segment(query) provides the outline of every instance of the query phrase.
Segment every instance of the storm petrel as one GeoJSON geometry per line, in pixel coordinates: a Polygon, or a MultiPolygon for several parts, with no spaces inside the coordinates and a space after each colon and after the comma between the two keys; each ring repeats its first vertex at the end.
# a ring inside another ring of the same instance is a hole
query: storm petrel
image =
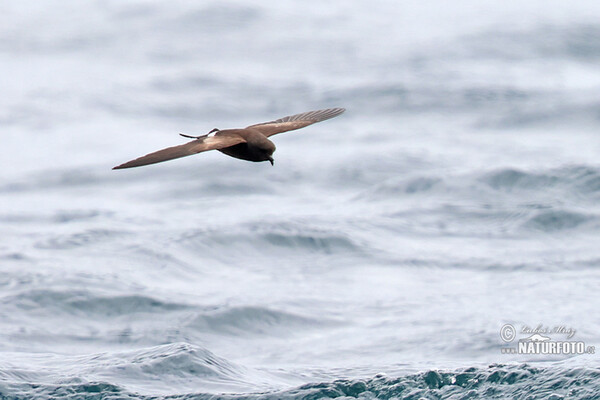
{"type": "Polygon", "coordinates": [[[217,150],[232,157],[255,162],[268,161],[273,165],[273,159],[272,155],[276,148],[274,144],[268,137],[280,133],[305,127],[314,123],[319,122],[338,116],[344,112],[345,108],[330,108],[288,116],[272,121],[252,125],[242,129],[232,129],[220,130],[215,128],[207,134],[199,136],[180,135],[194,140],[184,144],[163,149],[146,155],[117,166],[112,169],[122,169],[148,165],[195,154],[210,150],[217,150]]]}

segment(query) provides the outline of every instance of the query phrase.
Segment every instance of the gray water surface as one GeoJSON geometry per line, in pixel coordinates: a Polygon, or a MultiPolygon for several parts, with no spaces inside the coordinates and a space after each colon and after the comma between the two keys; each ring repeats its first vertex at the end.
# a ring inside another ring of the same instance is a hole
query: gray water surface
{"type": "Polygon", "coordinates": [[[9,398],[385,398],[599,398],[600,372],[596,355],[502,355],[501,326],[566,326],[577,330],[573,339],[595,347],[599,342],[600,228],[600,100],[600,7],[589,1],[551,3],[536,0],[499,2],[385,1],[173,2],[63,1],[0,3],[0,395],[9,398]],[[275,136],[275,164],[242,162],[214,152],[132,170],[112,171],[111,167],[159,148],[184,143],[178,132],[199,135],[215,128],[239,127],[328,106],[348,108],[342,116],[301,130],[275,136]]]}

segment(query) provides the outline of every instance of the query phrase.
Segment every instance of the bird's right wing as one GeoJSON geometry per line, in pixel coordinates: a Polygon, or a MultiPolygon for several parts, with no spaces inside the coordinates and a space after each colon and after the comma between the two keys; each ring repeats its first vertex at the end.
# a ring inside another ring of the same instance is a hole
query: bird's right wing
{"type": "Polygon", "coordinates": [[[146,155],[117,166],[112,169],[120,169],[129,168],[147,165],[187,156],[214,149],[221,149],[241,143],[246,141],[242,137],[234,133],[224,131],[220,131],[215,134],[211,134],[202,136],[195,140],[184,144],[163,149],[146,155]]]}
{"type": "Polygon", "coordinates": [[[266,122],[249,126],[246,128],[252,128],[260,131],[264,135],[268,137],[280,133],[305,127],[314,123],[323,121],[337,116],[343,113],[346,110],[343,108],[333,108],[329,109],[326,109],[308,112],[284,117],[274,121],[266,122]]]}

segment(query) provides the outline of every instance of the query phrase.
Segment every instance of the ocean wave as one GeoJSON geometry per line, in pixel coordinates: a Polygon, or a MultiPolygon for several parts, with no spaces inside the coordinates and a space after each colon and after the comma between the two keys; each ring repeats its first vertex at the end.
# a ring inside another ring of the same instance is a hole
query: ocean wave
{"type": "MultiPolygon", "coordinates": [[[[111,384],[108,380],[59,384],[23,385],[0,385],[0,390],[13,398],[39,398],[44,397],[78,399],[106,399],[119,398],[187,400],[271,400],[364,399],[390,400],[397,399],[459,399],[526,398],[531,400],[594,399],[600,397],[600,369],[587,367],[564,368],[535,367],[527,364],[509,365],[493,364],[486,367],[470,367],[448,371],[434,370],[392,378],[382,374],[363,379],[343,379],[311,383],[290,389],[275,391],[244,392],[229,395],[226,390],[216,392],[191,390],[184,394],[172,394],[165,396],[139,394],[123,385],[111,384]]],[[[191,375],[196,373],[195,369],[200,365],[203,372],[208,372],[210,376],[223,377],[227,380],[237,379],[240,375],[235,370],[229,371],[207,366],[209,358],[195,354],[190,357],[195,361],[183,360],[183,367],[193,365],[191,375]]],[[[179,363],[170,364],[174,359],[167,358],[167,362],[159,362],[162,367],[179,369],[179,363]]]]}
{"type": "Polygon", "coordinates": [[[264,335],[274,335],[285,333],[292,333],[299,330],[321,327],[324,325],[331,325],[336,322],[329,320],[321,320],[263,307],[254,307],[246,306],[244,307],[235,307],[224,310],[219,310],[208,313],[203,313],[194,317],[188,326],[196,330],[217,333],[235,335],[257,334],[264,335]]]}
{"type": "Polygon", "coordinates": [[[542,186],[544,187],[553,186],[559,181],[559,177],[555,175],[530,173],[516,169],[509,168],[492,172],[482,177],[482,181],[494,189],[499,190],[511,190],[516,188],[529,189],[534,189],[542,186]]]}
{"type": "Polygon", "coordinates": [[[447,399],[463,398],[476,399],[501,398],[556,399],[557,400],[567,398],[592,399],[600,393],[600,370],[581,368],[566,371],[562,369],[538,368],[523,364],[521,365],[490,365],[487,369],[473,367],[462,370],[449,372],[433,370],[413,375],[393,379],[381,376],[366,380],[340,380],[328,383],[313,384],[305,385],[293,390],[282,392],[276,395],[248,396],[243,398],[250,399],[307,399],[330,398],[416,399],[424,398],[447,399]]]}
{"type": "Polygon", "coordinates": [[[250,223],[234,230],[225,231],[205,230],[195,230],[184,234],[177,241],[187,246],[191,245],[194,250],[210,248],[213,253],[215,246],[227,247],[227,252],[235,252],[237,247],[240,251],[245,251],[249,248],[261,253],[268,249],[272,250],[285,249],[289,250],[308,251],[312,253],[323,253],[327,254],[351,251],[359,253],[361,246],[343,233],[306,227],[295,224],[262,223],[260,226],[250,223]]]}
{"type": "Polygon", "coordinates": [[[373,185],[355,196],[352,200],[357,203],[378,205],[382,219],[377,225],[396,232],[409,232],[428,235],[506,237],[529,235],[531,231],[552,232],[569,229],[587,232],[597,227],[600,210],[596,205],[600,194],[600,168],[584,165],[570,165],[546,170],[529,170],[514,168],[503,168],[475,173],[439,175],[413,175],[392,178],[373,185]]]}
{"type": "Polygon", "coordinates": [[[107,317],[126,315],[137,313],[161,313],[189,309],[191,305],[162,301],[149,296],[137,295],[126,295],[104,296],[95,295],[87,291],[57,290],[31,290],[14,295],[4,296],[0,303],[24,310],[51,310],[55,313],[80,314],[107,317]]]}
{"type": "Polygon", "coordinates": [[[249,392],[266,388],[269,374],[265,374],[242,367],[214,354],[207,349],[184,342],[180,342],[123,352],[113,352],[74,356],[66,356],[55,354],[35,355],[29,358],[20,356],[19,362],[28,362],[29,367],[15,367],[14,362],[0,364],[0,395],[16,398],[23,394],[26,398],[114,398],[139,398],[154,397],[161,393],[187,393],[199,390],[210,392],[249,392]],[[57,367],[56,362],[62,362],[69,367],[57,367]],[[141,392],[155,395],[149,396],[137,394],[141,392]],[[156,380],[161,380],[161,385],[157,387],[156,380]]]}
{"type": "Polygon", "coordinates": [[[356,197],[358,199],[374,199],[389,198],[390,196],[418,194],[420,193],[429,192],[440,188],[445,183],[441,177],[421,176],[420,177],[404,178],[396,178],[377,185],[368,191],[361,194],[356,197]]]}
{"type": "Polygon", "coordinates": [[[359,195],[358,199],[364,198],[376,200],[389,198],[393,196],[406,196],[435,193],[440,194],[454,194],[456,198],[469,199],[480,199],[489,196],[496,197],[500,194],[507,195],[514,194],[514,200],[529,200],[530,205],[536,198],[542,201],[546,199],[570,197],[578,201],[596,201],[600,193],[600,168],[582,165],[569,166],[539,171],[530,171],[514,168],[505,168],[474,174],[468,174],[437,176],[431,175],[400,177],[391,178],[384,182],[374,185],[359,195]],[[527,197],[521,196],[526,193],[527,197]]]}
{"type": "Polygon", "coordinates": [[[111,399],[140,399],[137,395],[127,391],[123,388],[105,381],[91,381],[83,383],[47,384],[20,384],[6,385],[3,390],[3,385],[0,383],[0,392],[8,394],[8,399],[25,399],[29,400],[40,399],[71,399],[75,400],[82,399],[90,400],[111,399]]]}
{"type": "Polygon", "coordinates": [[[431,192],[437,193],[446,192],[455,192],[466,198],[471,198],[475,195],[479,196],[485,189],[490,189],[494,192],[510,193],[519,191],[538,192],[545,197],[552,196],[562,197],[567,196],[583,200],[587,199],[595,201],[600,194],[600,168],[586,165],[567,165],[562,167],[545,170],[531,171],[508,167],[474,174],[450,175],[439,176],[429,175],[390,178],[386,181],[373,186],[361,196],[375,199],[398,195],[415,195],[431,192]],[[558,192],[548,192],[557,188],[558,192]]]}
{"type": "Polygon", "coordinates": [[[128,235],[128,232],[120,230],[108,229],[90,229],[82,232],[60,235],[53,235],[35,243],[35,247],[41,249],[62,250],[71,249],[88,246],[93,246],[106,241],[113,241],[128,235]]]}
{"type": "Polygon", "coordinates": [[[591,224],[590,228],[596,228],[597,226],[598,217],[592,214],[589,214],[557,209],[559,210],[553,210],[541,211],[526,221],[523,226],[526,228],[547,232],[563,231],[569,229],[580,228],[585,225],[591,224]]]}
{"type": "Polygon", "coordinates": [[[524,190],[532,190],[541,189],[545,191],[556,187],[564,189],[564,194],[569,195],[575,193],[581,196],[586,195],[594,196],[598,192],[600,192],[600,168],[583,165],[569,165],[562,167],[545,171],[525,171],[513,168],[502,169],[487,173],[480,178],[482,182],[497,190],[506,191],[519,189],[524,190]]]}
{"type": "Polygon", "coordinates": [[[39,214],[27,212],[0,215],[0,223],[29,224],[62,224],[85,221],[89,221],[103,217],[111,217],[115,214],[104,210],[94,209],[73,209],[69,210],[57,210],[50,214],[39,214]]]}
{"type": "Polygon", "coordinates": [[[130,378],[134,375],[145,379],[156,378],[162,379],[166,376],[174,376],[179,378],[190,377],[197,379],[215,379],[225,381],[237,381],[243,373],[243,368],[217,356],[208,350],[198,346],[191,345],[187,343],[172,343],[132,352],[128,352],[121,355],[123,362],[109,368],[116,373],[125,373],[130,378]]]}
{"type": "Polygon", "coordinates": [[[23,253],[19,252],[10,252],[12,253],[8,253],[0,254],[0,260],[17,261],[27,261],[31,259],[28,256],[23,253]]]}

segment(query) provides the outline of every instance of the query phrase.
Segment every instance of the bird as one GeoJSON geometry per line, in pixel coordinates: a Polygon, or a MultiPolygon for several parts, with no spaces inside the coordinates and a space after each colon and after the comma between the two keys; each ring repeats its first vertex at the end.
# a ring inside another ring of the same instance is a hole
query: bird
{"type": "Polygon", "coordinates": [[[269,161],[274,166],[273,153],[276,147],[269,137],[279,133],[299,129],[315,123],[336,117],[344,112],[345,108],[328,108],[288,116],[272,121],[251,125],[245,128],[220,130],[216,128],[204,135],[196,136],[180,134],[182,137],[195,139],[187,143],[167,148],[148,154],[114,167],[113,170],[137,167],[158,163],[199,153],[210,150],[217,150],[232,157],[253,162],[269,161]]]}

